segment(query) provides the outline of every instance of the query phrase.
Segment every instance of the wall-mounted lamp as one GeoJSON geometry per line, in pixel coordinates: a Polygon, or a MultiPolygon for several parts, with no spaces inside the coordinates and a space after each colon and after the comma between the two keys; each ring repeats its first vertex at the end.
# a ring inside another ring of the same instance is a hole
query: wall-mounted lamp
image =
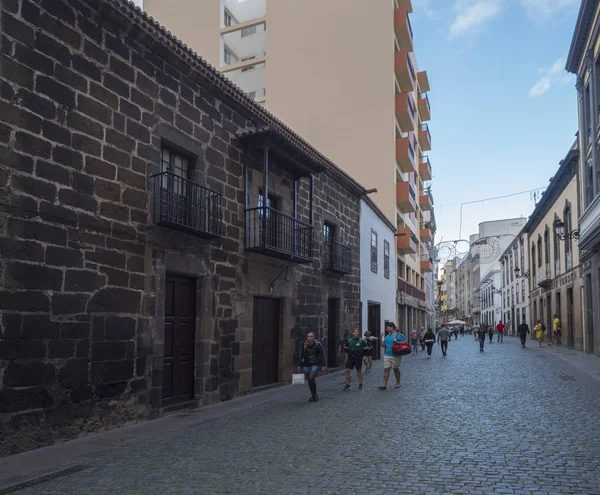
{"type": "Polygon", "coordinates": [[[570,232],[565,232],[565,223],[557,218],[553,223],[554,229],[559,239],[563,241],[567,239],[574,239],[579,240],[579,229],[575,229],[570,232]]]}
{"type": "Polygon", "coordinates": [[[523,272],[523,274],[520,273],[520,270],[521,271],[519,267],[515,267],[514,269],[515,275],[517,279],[522,278],[530,279],[529,278],[530,275],[529,270],[523,272]]]}

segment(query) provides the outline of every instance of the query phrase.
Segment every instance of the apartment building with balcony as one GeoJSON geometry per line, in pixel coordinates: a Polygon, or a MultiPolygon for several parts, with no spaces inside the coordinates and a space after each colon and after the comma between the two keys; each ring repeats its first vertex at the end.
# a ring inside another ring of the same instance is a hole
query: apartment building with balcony
{"type": "Polygon", "coordinates": [[[531,322],[541,320],[546,326],[549,339],[551,336],[553,315],[557,313],[562,323],[563,344],[579,350],[587,350],[585,333],[582,329],[581,307],[582,289],[580,282],[580,254],[576,239],[563,236],[563,232],[567,234],[579,230],[577,214],[580,196],[579,181],[579,142],[576,141],[565,157],[524,228],[528,238],[530,305],[531,322]]]}
{"type": "MultiPolygon", "coordinates": [[[[360,0],[244,0],[179,0],[176,9],[163,0],[144,0],[143,8],[226,75],[243,90],[280,118],[367,188],[378,190],[370,197],[400,232],[408,229],[411,242],[400,242],[394,253],[401,269],[398,290],[416,299],[417,325],[423,326],[428,305],[425,295],[424,275],[432,272],[424,254],[434,242],[428,214],[433,208],[431,189],[432,166],[427,154],[433,147],[428,123],[431,118],[430,84],[427,72],[419,69],[414,47],[419,44],[410,22],[413,7],[410,0],[394,0],[371,2],[360,0]]],[[[397,317],[408,321],[404,314],[397,317]]]]}
{"type": "Polygon", "coordinates": [[[600,117],[598,109],[600,104],[600,2],[596,0],[582,0],[566,64],[566,70],[577,76],[577,93],[579,124],[578,142],[580,151],[579,164],[579,192],[581,200],[577,210],[572,210],[571,215],[578,217],[579,231],[578,245],[580,249],[581,261],[582,292],[584,329],[583,336],[583,350],[600,356],[600,304],[598,304],[600,291],[600,151],[599,147],[600,117]]]}
{"type": "Polygon", "coordinates": [[[517,235],[504,252],[501,259],[502,315],[502,319],[505,324],[509,334],[515,335],[519,324],[525,322],[533,329],[533,323],[530,317],[530,298],[529,278],[530,274],[528,249],[529,239],[527,232],[523,230],[517,235]]]}

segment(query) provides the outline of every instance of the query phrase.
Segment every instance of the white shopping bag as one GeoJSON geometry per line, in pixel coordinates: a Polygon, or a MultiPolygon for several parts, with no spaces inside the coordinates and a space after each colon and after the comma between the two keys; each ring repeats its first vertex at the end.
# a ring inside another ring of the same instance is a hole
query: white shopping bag
{"type": "Polygon", "coordinates": [[[302,373],[298,374],[293,374],[292,377],[292,385],[304,385],[305,381],[305,377],[304,374],[300,374],[302,373]]]}

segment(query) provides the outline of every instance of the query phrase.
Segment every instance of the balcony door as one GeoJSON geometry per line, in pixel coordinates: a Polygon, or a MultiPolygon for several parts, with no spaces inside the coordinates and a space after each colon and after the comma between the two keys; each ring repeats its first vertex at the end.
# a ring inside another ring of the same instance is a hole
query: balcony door
{"type": "Polygon", "coordinates": [[[279,212],[279,200],[268,193],[265,203],[265,196],[262,190],[259,193],[258,201],[260,225],[259,226],[260,238],[268,248],[279,249],[279,231],[278,224],[280,223],[279,212]],[[266,229],[265,226],[264,219],[266,216],[266,229]]]}

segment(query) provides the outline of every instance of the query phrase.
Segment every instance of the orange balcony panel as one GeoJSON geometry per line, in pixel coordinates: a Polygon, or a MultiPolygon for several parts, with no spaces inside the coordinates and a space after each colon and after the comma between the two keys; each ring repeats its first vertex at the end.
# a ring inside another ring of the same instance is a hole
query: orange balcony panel
{"type": "Polygon", "coordinates": [[[430,105],[427,94],[423,93],[419,96],[418,103],[418,110],[422,121],[429,121],[431,118],[431,114],[430,105]]]}
{"type": "Polygon", "coordinates": [[[432,242],[432,236],[431,229],[429,228],[424,228],[420,229],[420,238],[422,242],[432,242]]]}
{"type": "Polygon", "coordinates": [[[402,130],[406,132],[415,130],[415,107],[412,93],[407,93],[395,94],[395,111],[397,119],[401,126],[402,130]]]}
{"type": "Polygon", "coordinates": [[[415,164],[414,147],[410,140],[411,139],[410,135],[405,138],[396,138],[396,160],[400,169],[404,173],[410,173],[416,171],[415,164]]]}
{"type": "Polygon", "coordinates": [[[402,50],[394,52],[394,64],[395,72],[401,92],[413,91],[416,77],[412,63],[409,59],[408,51],[402,50]]]}
{"type": "Polygon", "coordinates": [[[397,229],[396,240],[396,244],[397,250],[399,254],[416,254],[417,250],[417,245],[413,238],[409,227],[402,227],[397,229]]]}
{"type": "Polygon", "coordinates": [[[421,92],[426,92],[430,91],[430,86],[427,71],[422,71],[417,73],[417,77],[421,92]]]}
{"type": "Polygon", "coordinates": [[[408,13],[412,13],[413,11],[411,0],[398,0],[397,3],[399,7],[399,8],[404,10],[408,13]]]}
{"type": "Polygon", "coordinates": [[[408,182],[396,182],[396,199],[398,207],[402,213],[416,213],[416,203],[414,190],[408,182]]]}
{"type": "Polygon", "coordinates": [[[428,156],[422,156],[419,165],[419,174],[422,180],[424,181],[428,181],[432,180],[432,174],[431,167],[428,156]]]}
{"type": "Polygon", "coordinates": [[[431,211],[432,207],[432,203],[431,198],[428,194],[424,194],[419,196],[419,204],[422,210],[425,211],[431,211]]]}
{"type": "Polygon", "coordinates": [[[418,134],[418,138],[420,146],[423,151],[431,151],[431,137],[429,129],[427,124],[423,124],[420,128],[418,134]]]}
{"type": "Polygon", "coordinates": [[[409,17],[407,11],[397,7],[394,11],[394,28],[398,44],[401,50],[405,50],[412,52],[414,48],[413,45],[413,35],[409,17]]]}
{"type": "Polygon", "coordinates": [[[426,260],[421,260],[420,262],[420,266],[421,272],[433,272],[433,264],[430,258],[426,260]]]}

